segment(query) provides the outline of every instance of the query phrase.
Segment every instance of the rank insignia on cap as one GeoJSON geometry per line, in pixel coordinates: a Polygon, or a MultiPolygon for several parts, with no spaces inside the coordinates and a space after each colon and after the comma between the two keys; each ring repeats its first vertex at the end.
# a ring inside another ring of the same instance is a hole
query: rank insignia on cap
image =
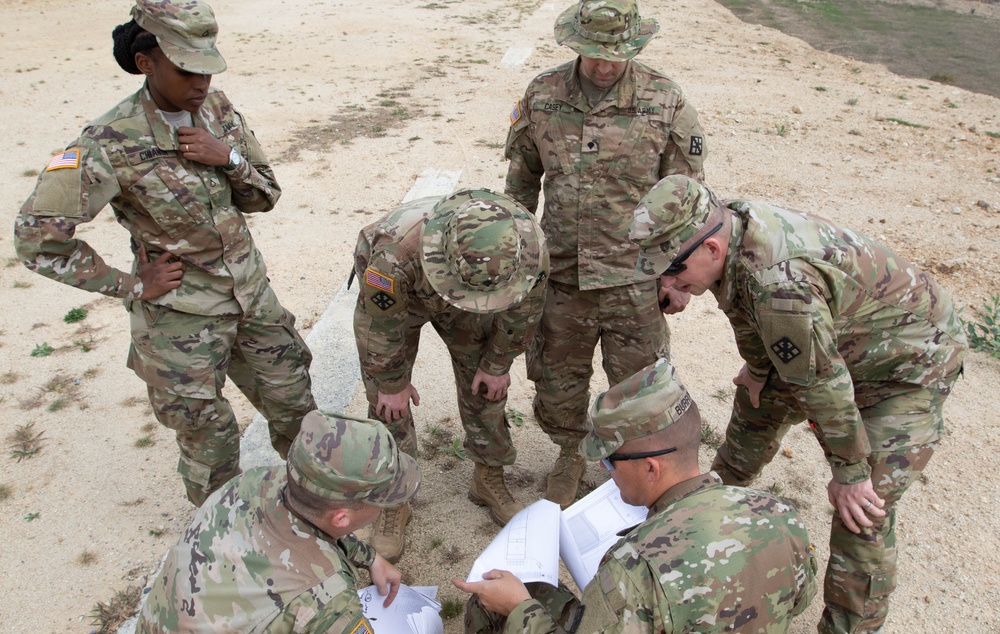
{"type": "Polygon", "coordinates": [[[793,360],[801,354],[801,350],[787,337],[783,337],[771,344],[771,349],[782,362],[787,364],[793,360]]]}
{"type": "Polygon", "coordinates": [[[366,268],[366,283],[370,286],[380,289],[389,293],[392,293],[394,288],[394,283],[393,279],[383,275],[376,271],[370,268],[366,268]]]}
{"type": "Polygon", "coordinates": [[[520,99],[515,104],[510,114],[510,120],[512,126],[520,119],[522,115],[520,105],[520,99]]]}
{"type": "Polygon", "coordinates": [[[73,148],[57,154],[52,157],[48,163],[45,171],[52,171],[60,169],[75,169],[79,167],[80,157],[80,150],[77,148],[73,148]]]}

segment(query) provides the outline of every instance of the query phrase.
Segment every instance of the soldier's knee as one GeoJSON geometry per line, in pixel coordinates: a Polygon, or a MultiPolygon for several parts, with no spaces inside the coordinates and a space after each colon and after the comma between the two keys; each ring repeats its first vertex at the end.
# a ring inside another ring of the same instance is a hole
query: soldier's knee
{"type": "Polygon", "coordinates": [[[824,591],[825,607],[819,630],[834,632],[873,632],[878,630],[884,622],[888,612],[889,598],[896,585],[896,572],[893,568],[881,570],[868,574],[858,572],[827,575],[824,591]]]}
{"type": "Polygon", "coordinates": [[[755,478],[757,473],[742,469],[733,464],[727,447],[724,445],[718,449],[711,466],[711,470],[716,472],[726,485],[745,486],[755,478]]]}
{"type": "Polygon", "coordinates": [[[204,399],[192,399],[158,391],[151,399],[151,404],[155,416],[160,424],[179,433],[198,430],[211,426],[217,425],[219,420],[228,412],[221,411],[216,400],[204,399]]]}

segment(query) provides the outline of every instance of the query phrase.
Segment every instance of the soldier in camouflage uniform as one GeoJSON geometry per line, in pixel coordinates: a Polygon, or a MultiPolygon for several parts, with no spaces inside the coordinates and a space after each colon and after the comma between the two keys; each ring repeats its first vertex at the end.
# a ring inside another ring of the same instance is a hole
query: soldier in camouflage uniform
{"type": "Polygon", "coordinates": [[[311,355],[294,328],[294,316],[282,307],[269,284],[263,259],[253,242],[244,214],[271,210],[281,192],[255,136],[221,90],[209,89],[211,75],[227,68],[214,44],[217,27],[211,8],[202,1],[138,0],[131,21],[114,29],[115,57],[125,71],[147,76],[142,88],[86,127],[75,143],[49,161],[15,223],[16,252],[29,269],[71,286],[124,299],[130,315],[132,340],[127,363],[146,384],[154,414],[160,423],[175,431],[180,451],[179,468],[190,500],[199,506],[210,493],[239,472],[239,427],[222,390],[227,374],[269,423],[272,446],[284,457],[305,413],[315,408],[308,371],[311,355]],[[92,221],[107,203],[130,234],[134,261],[130,273],[110,266],[87,242],[73,237],[78,225],[92,221]]]}
{"type": "Polygon", "coordinates": [[[490,571],[483,582],[455,582],[460,589],[475,593],[466,614],[466,632],[644,632],[667,633],[696,632],[786,632],[793,617],[805,610],[814,595],[816,566],[806,531],[793,506],[769,493],[724,485],[716,473],[699,473],[698,460],[701,424],[700,412],[669,362],[663,358],[597,397],[591,409],[592,429],[579,447],[587,460],[601,460],[627,503],[648,506],[650,515],[606,553],[593,580],[585,588],[580,602],[566,589],[536,584],[531,592],[507,571],[490,571]]]}
{"type": "Polygon", "coordinates": [[[530,211],[536,211],[544,177],[545,207],[541,222],[551,251],[552,267],[541,325],[528,352],[528,375],[535,383],[534,413],[541,427],[562,450],[549,476],[546,498],[566,507],[574,500],[585,465],[575,448],[587,431],[587,411],[595,348],[600,342],[604,370],[613,386],[668,352],[668,329],[657,300],[668,314],[682,310],[689,298],[684,293],[660,291],[653,281],[636,282],[631,278],[637,250],[626,238],[631,215],[640,197],[665,175],[679,173],[702,179],[706,148],[695,108],[686,100],[679,86],[661,73],[633,60],[660,28],[654,19],[641,19],[635,0],[584,0],[564,11],[555,24],[555,39],[580,55],[577,59],[535,77],[511,113],[505,155],[510,162],[504,191],[530,211]]]}
{"type": "MultiPolygon", "coordinates": [[[[410,379],[422,325],[430,322],[448,346],[456,379],[459,412],[465,432],[464,449],[476,466],[468,497],[489,508],[492,518],[503,526],[522,506],[506,488],[502,469],[516,460],[505,409],[510,366],[530,339],[540,317],[549,262],[542,233],[532,215],[505,196],[485,190],[464,190],[444,198],[422,198],[401,206],[361,231],[355,253],[355,271],[361,283],[354,323],[361,368],[369,404],[369,416],[385,421],[404,452],[417,456],[417,439],[409,403],[419,404],[419,396],[410,379]]],[[[404,531],[412,513],[409,505],[385,511],[373,529],[372,544],[392,562],[401,557],[405,544],[404,531]]]]}
{"type": "Polygon", "coordinates": [[[825,591],[826,608],[819,626],[820,633],[880,631],[896,581],[895,505],[929,460],[943,433],[943,404],[961,371],[967,343],[949,295],[930,276],[870,238],[817,217],[764,203],[738,200],[719,203],[708,189],[689,179],[673,175],[660,182],[637,206],[630,236],[642,248],[635,275],[644,278],[662,276],[662,283],[699,295],[711,290],[731,322],[744,366],[734,380],[738,387],[725,444],[718,451],[713,466],[727,483],[746,484],[772,459],[790,425],[808,420],[827,457],[833,476],[827,490],[834,509],[825,591]]]}
{"type": "Polygon", "coordinates": [[[215,492],[200,509],[178,543],[169,550],[142,608],[136,630],[140,634],[162,634],[180,632],[325,632],[371,634],[374,630],[363,613],[355,585],[359,568],[367,568],[387,605],[395,598],[401,579],[400,572],[352,533],[373,521],[381,508],[396,507],[413,497],[421,478],[416,461],[400,451],[388,430],[378,421],[326,416],[315,410],[303,418],[300,434],[291,445],[287,465],[251,469],[215,492]]]}

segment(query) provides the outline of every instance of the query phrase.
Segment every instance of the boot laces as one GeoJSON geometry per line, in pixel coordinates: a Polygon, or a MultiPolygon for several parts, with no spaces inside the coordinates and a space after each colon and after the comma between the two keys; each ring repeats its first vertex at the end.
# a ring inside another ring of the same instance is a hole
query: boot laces
{"type": "Polygon", "coordinates": [[[396,531],[397,517],[399,513],[399,508],[387,509],[382,510],[381,534],[386,535],[393,535],[396,531]]]}

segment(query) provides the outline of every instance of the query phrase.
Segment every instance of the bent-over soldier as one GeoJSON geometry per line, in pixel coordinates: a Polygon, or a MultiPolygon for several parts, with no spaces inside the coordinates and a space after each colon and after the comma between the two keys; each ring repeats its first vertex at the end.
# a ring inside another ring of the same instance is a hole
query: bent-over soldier
{"type": "MultiPolygon", "coordinates": [[[[469,496],[474,502],[488,507],[491,517],[502,526],[524,506],[511,495],[503,478],[504,466],[514,464],[516,455],[505,410],[510,366],[525,347],[540,319],[548,258],[543,236],[533,216],[508,197],[482,189],[464,190],[442,198],[422,198],[403,205],[361,231],[355,253],[355,271],[361,284],[354,320],[355,333],[371,417],[385,421],[404,452],[417,456],[418,447],[410,403],[420,404],[411,376],[422,326],[429,321],[448,347],[456,380],[459,413],[465,433],[464,449],[475,465],[469,496]]],[[[392,562],[400,557],[405,546],[404,530],[411,516],[410,505],[384,511],[372,530],[372,544],[392,562]]]]}
{"type": "Polygon", "coordinates": [[[917,479],[943,436],[943,405],[960,373],[967,343],[950,297],[932,277],[871,238],[810,214],[750,200],[718,201],[710,190],[690,179],[673,175],[656,184],[636,209],[630,237],[642,248],[635,274],[643,279],[661,277],[661,283],[698,295],[710,290],[731,322],[741,357],[746,362],[733,381],[738,387],[725,441],[712,465],[726,483],[746,484],[774,457],[789,426],[807,419],[833,471],[827,492],[834,509],[825,582],[825,609],[818,630],[823,633],[878,632],[886,618],[890,594],[896,585],[895,507],[911,483],[917,479]]]}

